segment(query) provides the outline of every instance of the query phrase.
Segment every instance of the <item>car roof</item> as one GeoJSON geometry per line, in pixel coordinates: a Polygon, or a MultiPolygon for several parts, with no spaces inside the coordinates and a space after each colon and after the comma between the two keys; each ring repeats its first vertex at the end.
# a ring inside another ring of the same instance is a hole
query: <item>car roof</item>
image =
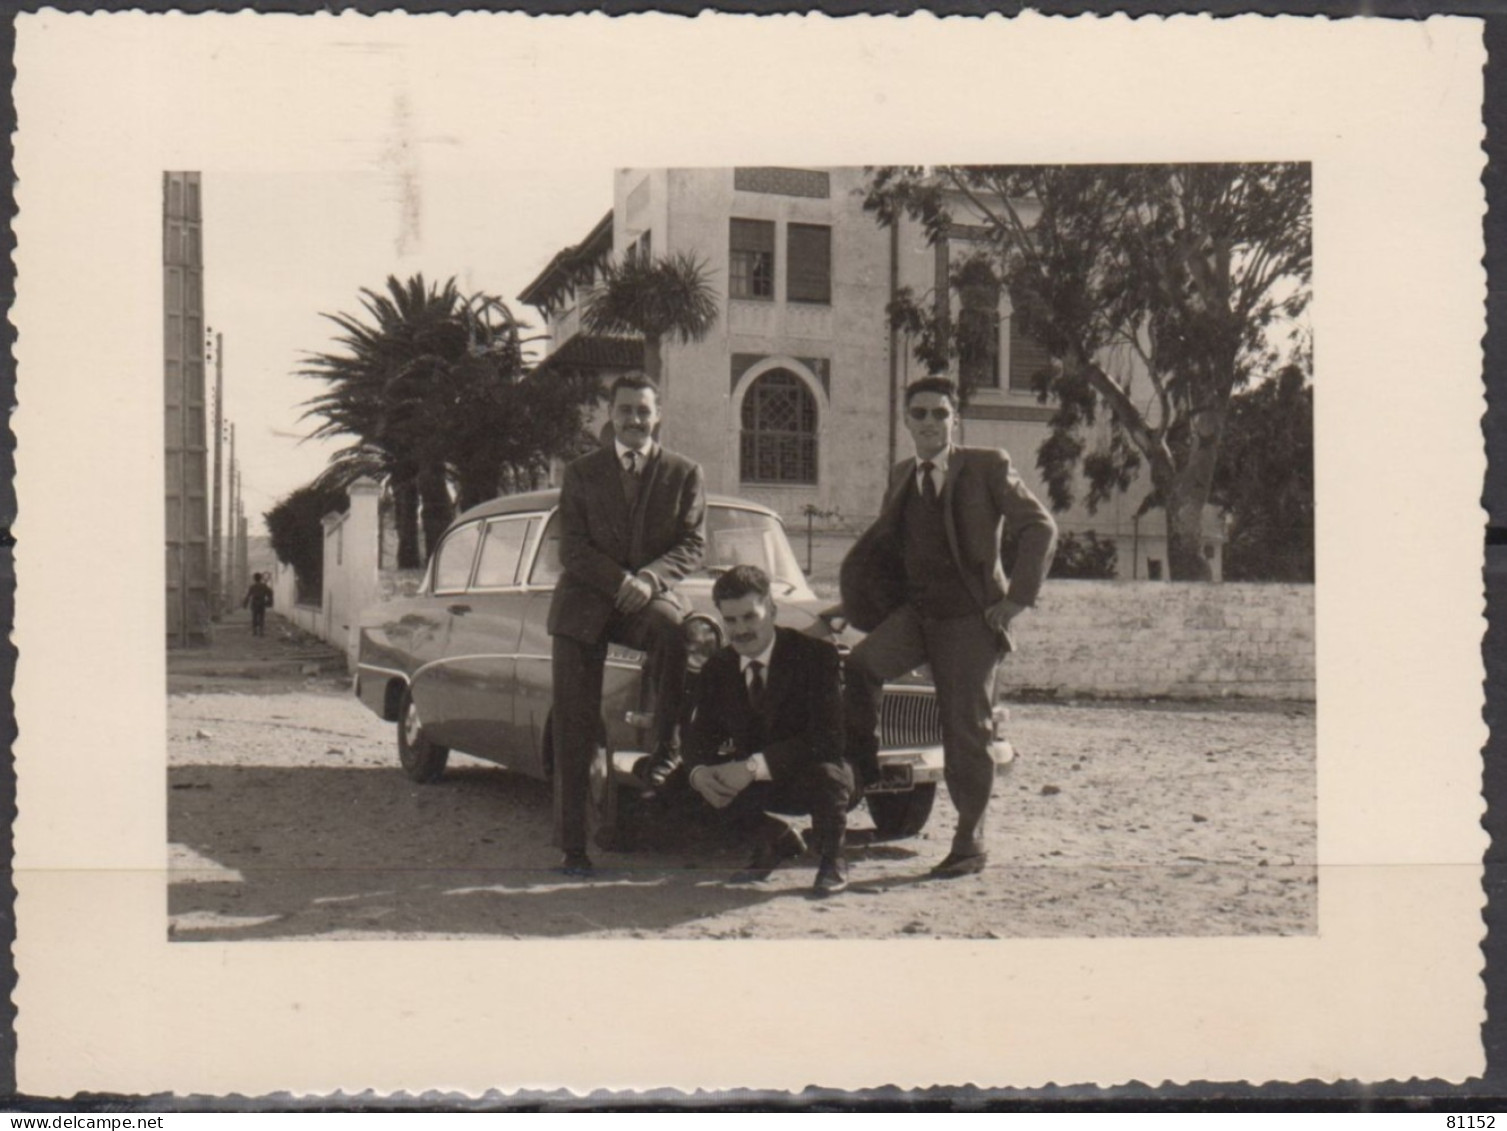
{"type": "MultiPolygon", "coordinates": [[[[556,505],[561,491],[557,488],[501,496],[471,508],[456,517],[455,523],[481,518],[505,515],[548,511],[556,505]]],[[[707,496],[708,505],[728,506],[752,510],[778,518],[777,513],[762,504],[734,496],[712,494],[707,496]]]]}

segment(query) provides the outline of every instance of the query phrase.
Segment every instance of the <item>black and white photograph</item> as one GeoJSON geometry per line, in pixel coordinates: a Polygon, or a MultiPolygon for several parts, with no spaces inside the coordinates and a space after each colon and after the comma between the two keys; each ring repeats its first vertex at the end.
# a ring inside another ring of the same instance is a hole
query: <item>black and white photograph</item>
{"type": "Polygon", "coordinates": [[[1312,21],[960,19],[92,16],[40,13],[20,21],[17,86],[20,585],[59,585],[89,548],[90,600],[26,599],[18,616],[18,998],[22,1083],[225,1090],[910,1086],[1461,1075],[1480,1054],[1479,637],[1480,29],[1469,20],[1335,27],[1312,21]],[[110,920],[130,924],[114,962],[136,973],[101,1012],[145,1009],[166,1034],[156,1052],[45,1020],[110,920]],[[758,1035],[794,1034],[736,1068],[716,1056],[729,1009],[758,1035]],[[86,483],[114,500],[88,519],[35,501],[86,483]],[[580,1034],[621,1017],[612,1047],[579,1061],[580,1034]],[[64,410],[90,438],[71,463],[60,449],[64,410]],[[1275,51],[1290,61],[1282,85],[1258,86],[1275,51]],[[111,103],[84,72],[120,75],[111,103]],[[103,222],[119,235],[86,271],[103,222]]]}
{"type": "Polygon", "coordinates": [[[168,420],[185,422],[181,458],[169,448],[168,611],[170,916],[173,939],[423,937],[834,938],[1312,934],[1316,930],[1310,169],[1301,163],[1117,166],[635,168],[487,184],[488,218],[423,206],[415,173],[400,166],[350,184],[168,172],[163,178],[168,420]],[[563,206],[558,250],[530,264],[491,250],[524,211],[544,230],[551,199],[589,203],[593,186],[604,213],[574,234],[563,206]],[[384,272],[342,295],[336,238],[392,255],[384,272]],[[302,270],[266,309],[275,274],[308,247],[302,270]],[[432,250],[459,221],[467,235],[449,265],[432,250]],[[756,695],[746,669],[762,655],[768,686],[756,695]],[[328,461],[303,483],[311,442],[328,461]],[[737,664],[745,687],[716,685],[737,664]]]}

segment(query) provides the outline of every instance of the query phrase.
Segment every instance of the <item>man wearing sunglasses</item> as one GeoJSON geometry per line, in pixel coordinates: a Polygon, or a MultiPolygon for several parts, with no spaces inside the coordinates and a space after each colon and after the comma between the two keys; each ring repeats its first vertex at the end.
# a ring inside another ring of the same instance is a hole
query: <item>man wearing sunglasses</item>
{"type": "Polygon", "coordinates": [[[1008,629],[1014,617],[1035,602],[1055,549],[1056,525],[1047,510],[1021,482],[1005,450],[956,446],[953,442],[958,403],[956,386],[946,378],[929,376],[907,387],[904,419],[917,455],[894,466],[879,516],[843,561],[839,582],[847,620],[868,634],[847,657],[845,697],[848,757],[870,781],[877,776],[878,723],[883,681],[930,663],[942,725],[945,782],[959,816],[949,854],[930,871],[938,879],[979,873],[986,865],[985,821],[995,770],[990,748],[996,665],[1012,647],[1008,629]],[[1016,537],[1016,560],[1007,579],[1001,560],[1002,535],[1006,527],[1016,537]]]}

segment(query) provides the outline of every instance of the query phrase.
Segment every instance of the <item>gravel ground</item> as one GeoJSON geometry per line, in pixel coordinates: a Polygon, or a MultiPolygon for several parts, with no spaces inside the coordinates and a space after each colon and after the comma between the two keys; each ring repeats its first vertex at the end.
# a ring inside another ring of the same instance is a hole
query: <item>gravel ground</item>
{"type": "Polygon", "coordinates": [[[232,672],[174,678],[169,704],[170,937],[181,940],[469,937],[698,938],[955,938],[1272,935],[1312,934],[1316,928],[1314,715],[1312,705],[1016,704],[1010,733],[1020,757],[997,782],[991,809],[991,867],[979,877],[920,883],[928,867],[945,854],[956,817],[942,790],[928,827],[915,839],[877,843],[863,809],[852,815],[850,891],[823,901],[807,896],[815,860],[798,861],[752,889],[724,884],[747,850],[709,828],[673,825],[648,813],[641,845],[633,854],[595,853],[600,876],[589,884],[564,883],[555,874],[548,786],[457,755],[439,784],[415,786],[397,768],[394,728],[365,711],[342,681],[325,676],[239,678],[232,672]]]}

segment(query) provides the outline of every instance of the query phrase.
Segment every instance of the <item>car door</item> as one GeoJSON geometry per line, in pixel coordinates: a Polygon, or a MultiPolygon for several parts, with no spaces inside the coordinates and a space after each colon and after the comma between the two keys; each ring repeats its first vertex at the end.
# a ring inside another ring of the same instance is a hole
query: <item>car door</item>
{"type": "Polygon", "coordinates": [[[525,550],[538,523],[537,517],[526,514],[490,518],[483,525],[474,574],[463,598],[451,603],[450,639],[446,661],[446,728],[453,748],[504,764],[527,763],[528,744],[527,723],[521,743],[515,731],[514,709],[518,646],[525,609],[519,574],[525,550]]]}
{"type": "Polygon", "coordinates": [[[537,776],[544,776],[542,744],[552,702],[552,643],[547,623],[555,586],[562,572],[559,556],[560,524],[557,512],[553,512],[541,522],[542,530],[536,534],[525,558],[523,584],[520,594],[523,611],[515,681],[514,717],[521,737],[526,731],[533,758],[527,769],[537,776]]]}
{"type": "Polygon", "coordinates": [[[482,533],[482,525],[478,520],[455,527],[446,534],[431,562],[424,624],[415,626],[414,657],[418,665],[411,675],[410,692],[428,738],[441,745],[455,746],[451,722],[453,717],[454,681],[449,661],[455,653],[454,622],[468,612],[467,593],[482,533]]]}
{"type": "MultiPolygon", "coordinates": [[[[542,741],[552,705],[552,644],[546,623],[556,584],[563,571],[559,560],[560,520],[557,511],[549,516],[538,539],[526,588],[527,611],[519,647],[516,708],[520,728],[527,721],[532,727],[536,754],[542,755],[542,741]]],[[[609,743],[618,750],[639,749],[647,739],[647,728],[629,721],[628,716],[644,707],[641,692],[644,652],[615,643],[608,647],[603,676],[603,716],[609,743]]],[[[534,772],[542,772],[542,758],[534,772]]]]}

